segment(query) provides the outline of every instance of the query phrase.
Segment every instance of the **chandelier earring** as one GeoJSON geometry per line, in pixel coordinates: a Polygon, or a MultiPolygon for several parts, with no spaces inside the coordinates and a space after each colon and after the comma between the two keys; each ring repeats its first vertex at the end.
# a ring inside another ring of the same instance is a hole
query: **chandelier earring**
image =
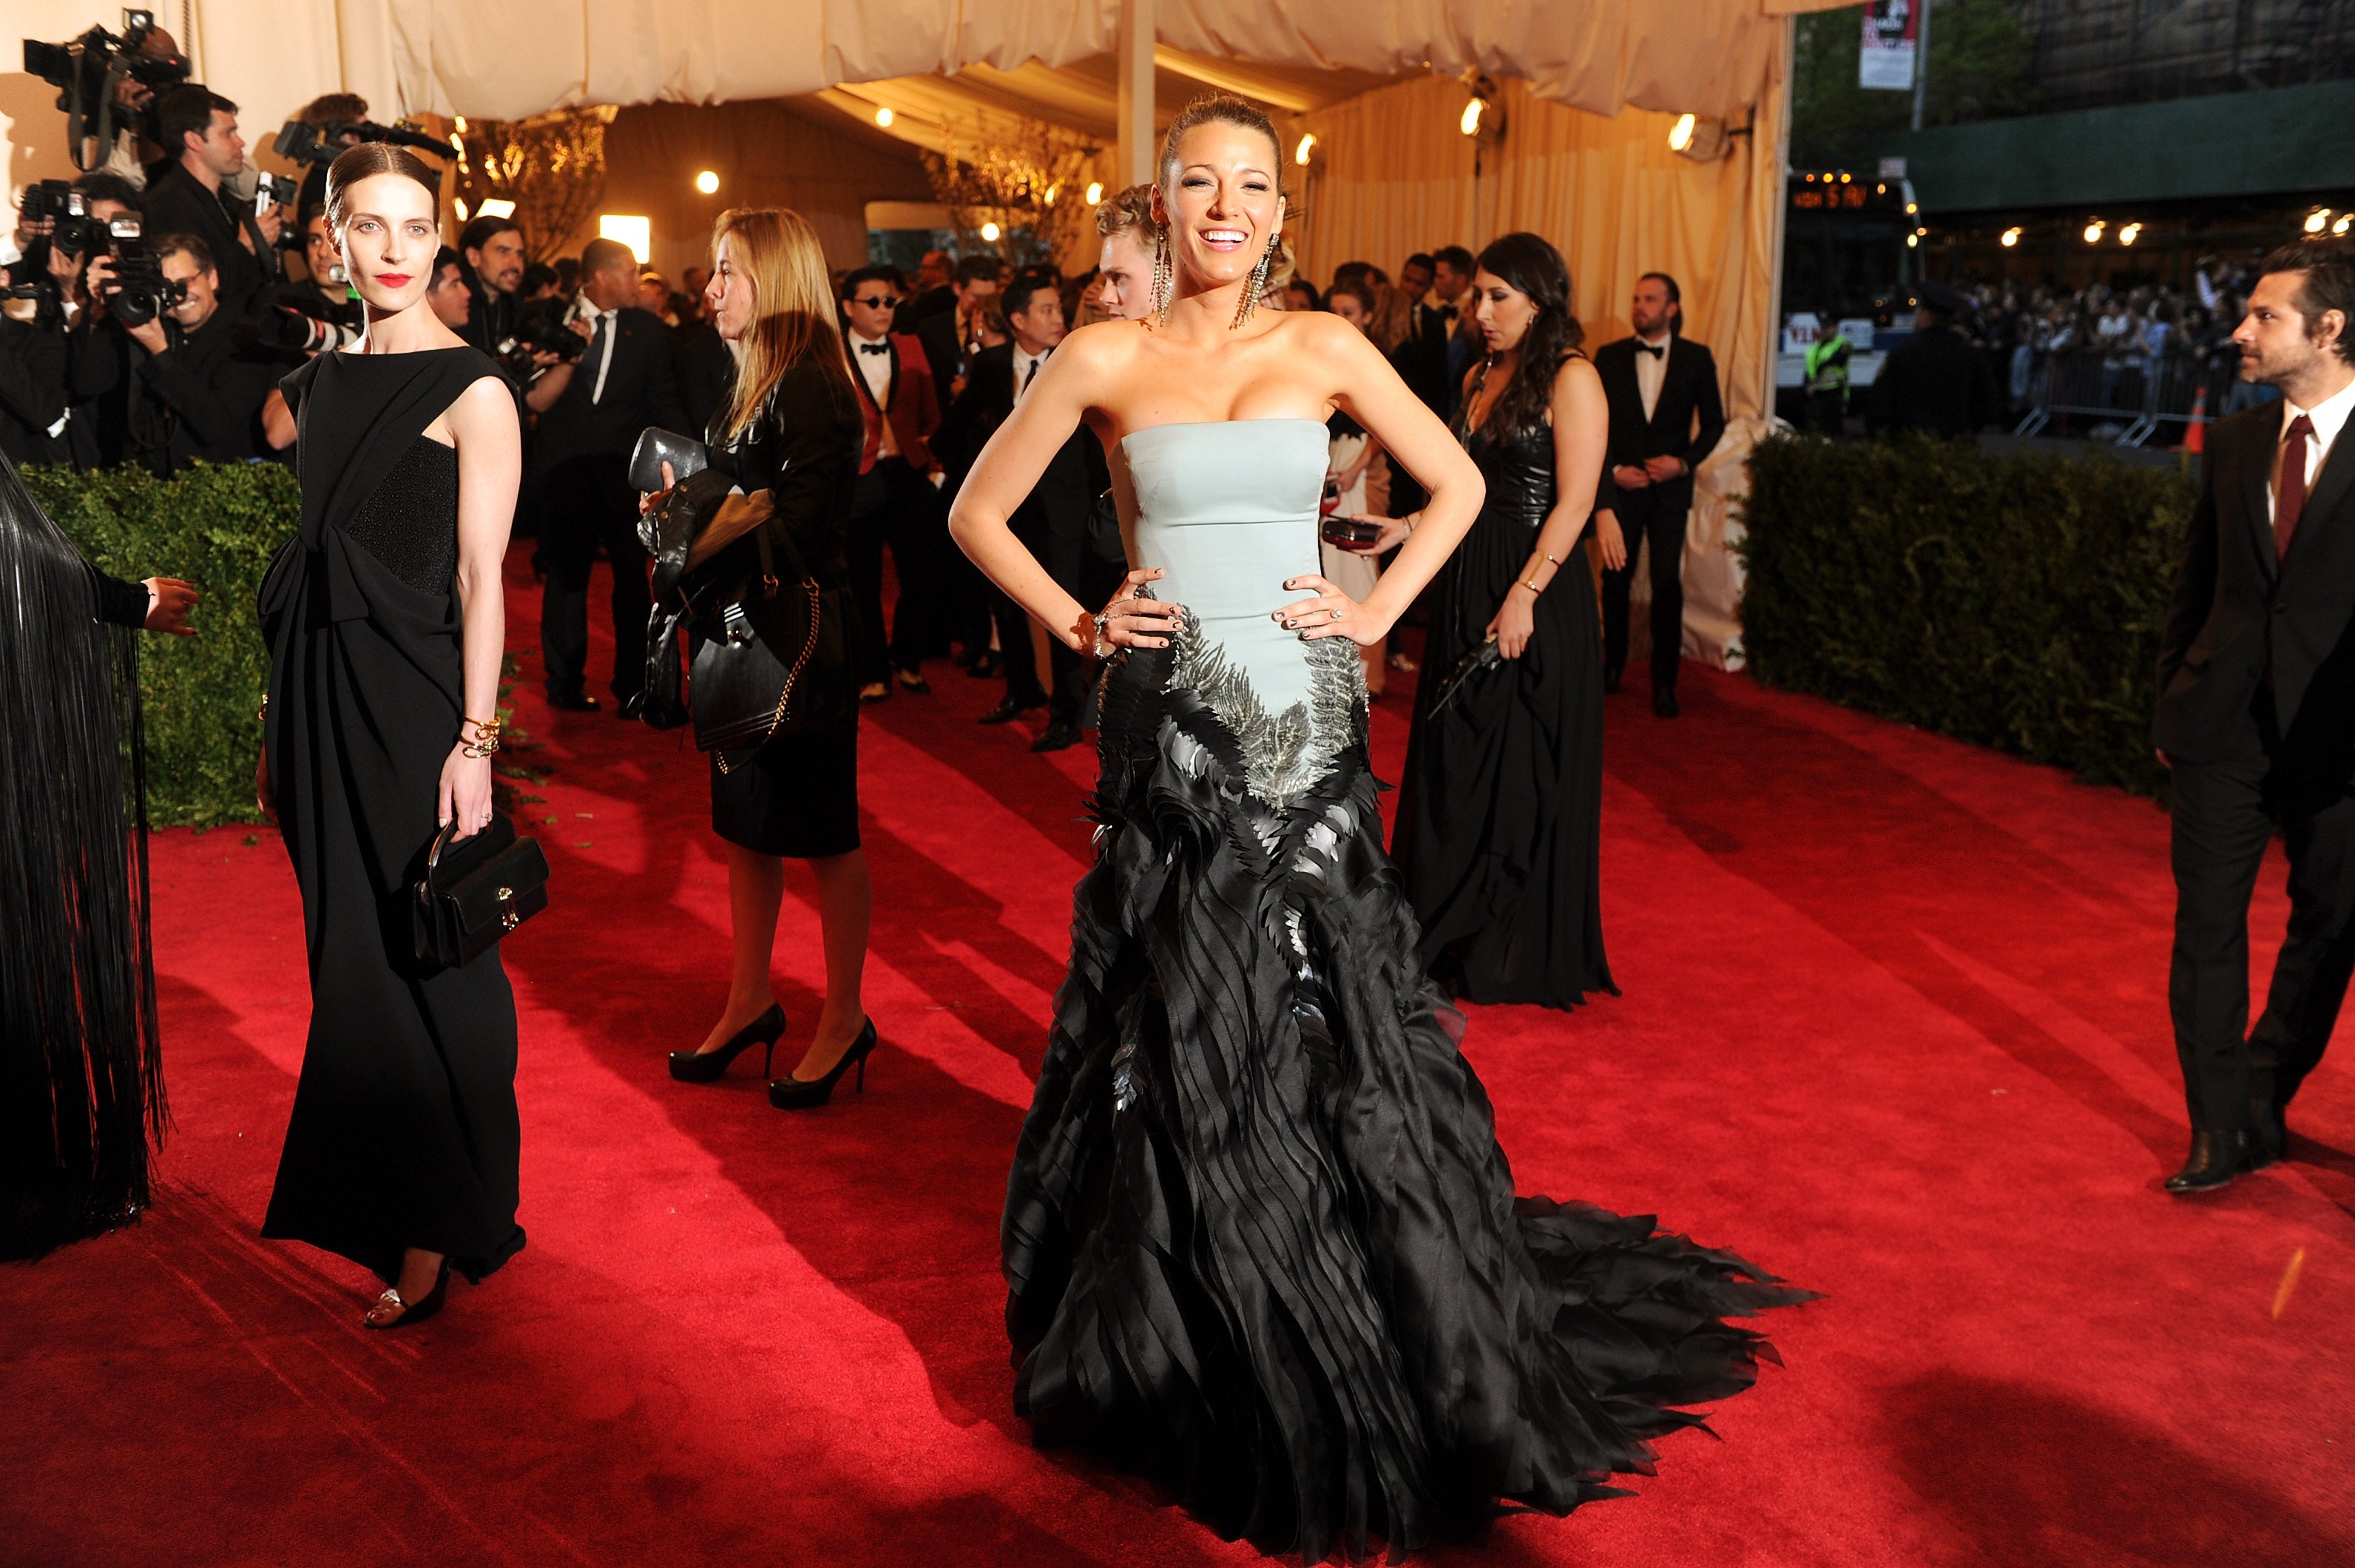
{"type": "Polygon", "coordinates": [[[1167,228],[1166,224],[1159,230],[1155,259],[1152,289],[1152,307],[1156,326],[1166,328],[1167,315],[1174,292],[1174,269],[1171,257],[1167,228]]]}
{"type": "Polygon", "coordinates": [[[1239,329],[1247,323],[1255,310],[1259,300],[1265,291],[1277,240],[1273,235],[1249,278],[1234,320],[1231,323],[1230,331],[1239,329]]]}

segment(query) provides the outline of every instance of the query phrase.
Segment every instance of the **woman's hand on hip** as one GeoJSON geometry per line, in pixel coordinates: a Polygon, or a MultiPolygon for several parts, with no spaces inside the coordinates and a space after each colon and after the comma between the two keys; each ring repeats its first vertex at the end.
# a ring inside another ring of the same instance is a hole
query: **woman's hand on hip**
{"type": "Polygon", "coordinates": [[[1164,577],[1163,569],[1136,569],[1127,572],[1121,589],[1099,614],[1082,616],[1071,629],[1077,650],[1084,654],[1095,652],[1099,635],[1103,647],[1167,647],[1181,623],[1181,607],[1172,603],[1138,595],[1141,585],[1164,577]]]}
{"type": "Polygon", "coordinates": [[[1318,574],[1305,574],[1286,580],[1283,585],[1286,591],[1313,594],[1273,612],[1273,618],[1288,630],[1297,631],[1305,641],[1336,636],[1347,637],[1365,646],[1380,641],[1390,629],[1388,621],[1370,613],[1327,579],[1318,574]]]}
{"type": "Polygon", "coordinates": [[[1497,642],[1501,656],[1508,659],[1518,659],[1527,648],[1534,630],[1533,611],[1535,597],[1531,592],[1517,583],[1509,592],[1486,630],[1487,638],[1497,642]]]}
{"type": "Polygon", "coordinates": [[[443,764],[438,788],[437,822],[444,827],[454,821],[458,824],[457,839],[470,837],[488,825],[492,813],[493,778],[490,756],[467,756],[464,741],[454,744],[443,764]]]}

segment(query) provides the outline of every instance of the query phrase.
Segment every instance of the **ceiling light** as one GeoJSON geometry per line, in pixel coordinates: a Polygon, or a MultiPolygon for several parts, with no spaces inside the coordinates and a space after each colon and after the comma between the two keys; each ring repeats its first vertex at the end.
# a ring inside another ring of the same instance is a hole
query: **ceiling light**
{"type": "Polygon", "coordinates": [[[1090,206],[1099,205],[1103,201],[1103,187],[1101,181],[1092,181],[1088,186],[1086,191],[1086,200],[1090,206]]]}
{"type": "Polygon", "coordinates": [[[875,114],[875,123],[879,127],[888,129],[892,125],[896,117],[893,110],[889,107],[879,107],[875,114]]]}
{"type": "Polygon", "coordinates": [[[1476,97],[1466,102],[1459,122],[1459,130],[1465,136],[1476,136],[1479,131],[1482,115],[1486,106],[1485,100],[1476,97]]]}
{"type": "Polygon", "coordinates": [[[2021,237],[2022,229],[2017,226],[2003,231],[1999,239],[2000,244],[2007,248],[2015,247],[2021,237]]]}
{"type": "Polygon", "coordinates": [[[996,221],[986,221],[979,229],[980,236],[985,241],[994,243],[999,240],[1002,232],[1000,226],[996,221]]]}
{"type": "Polygon", "coordinates": [[[2325,230],[2331,219],[2331,209],[2325,208],[2317,208],[2305,221],[2304,228],[2306,233],[2318,235],[2325,230]]]}
{"type": "Polygon", "coordinates": [[[1295,152],[1295,161],[1297,165],[1307,166],[1319,140],[1314,133],[1305,133],[1300,138],[1295,152]]]}
{"type": "Polygon", "coordinates": [[[2083,232],[2083,240],[2089,244],[2099,244],[2106,227],[2103,220],[2095,219],[2087,225],[2083,232]]]}
{"type": "Polygon", "coordinates": [[[478,217],[499,218],[511,218],[516,210],[516,202],[506,198],[485,198],[479,205],[476,211],[478,217]]]}
{"type": "Polygon", "coordinates": [[[708,169],[698,173],[695,180],[696,188],[703,194],[709,195],[715,193],[719,187],[719,178],[716,172],[708,169]]]}
{"type": "Polygon", "coordinates": [[[1905,238],[1905,243],[1908,248],[1914,248],[1918,247],[1920,237],[1918,233],[1909,233],[1905,238]]]}
{"type": "MultiPolygon", "coordinates": [[[[599,233],[601,238],[620,241],[627,246],[637,263],[643,266],[650,260],[651,240],[651,219],[645,216],[602,215],[599,220],[599,233]]],[[[492,204],[485,203],[485,211],[492,204]]]]}
{"type": "Polygon", "coordinates": [[[2139,237],[2142,226],[2137,221],[2123,226],[2118,232],[2118,242],[2123,246],[2132,246],[2139,237]]]}
{"type": "Polygon", "coordinates": [[[2330,230],[2333,235],[2343,236],[2349,232],[2351,224],[2355,224],[2355,215],[2342,214],[2333,224],[2330,230]]]}
{"type": "MultiPolygon", "coordinates": [[[[1674,123],[1668,134],[1668,144],[1672,151],[1680,152],[1690,146],[1698,119],[1693,113],[1688,112],[1679,116],[1674,123]]],[[[1809,174],[1808,177],[1811,181],[1814,176],[1809,174]]]]}

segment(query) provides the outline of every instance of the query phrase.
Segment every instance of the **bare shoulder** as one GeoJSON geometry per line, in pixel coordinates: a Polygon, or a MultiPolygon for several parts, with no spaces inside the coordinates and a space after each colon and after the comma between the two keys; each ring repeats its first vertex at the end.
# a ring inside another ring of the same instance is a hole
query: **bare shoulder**
{"type": "Polygon", "coordinates": [[[1281,322],[1268,336],[1284,345],[1287,349],[1353,363],[1369,355],[1379,357],[1379,352],[1363,332],[1337,315],[1322,311],[1284,312],[1281,322]]]}
{"type": "Polygon", "coordinates": [[[442,417],[462,449],[471,442],[519,441],[520,428],[509,383],[496,374],[487,374],[474,380],[453,400],[442,417]]]}
{"type": "Polygon", "coordinates": [[[1565,357],[1556,372],[1554,383],[1557,391],[1573,390],[1600,392],[1602,389],[1599,373],[1592,360],[1582,354],[1572,354],[1565,357]]]}
{"type": "Polygon", "coordinates": [[[1069,333],[1055,350],[1056,358],[1067,358],[1081,365],[1102,369],[1114,369],[1130,362],[1142,347],[1148,329],[1141,321],[1108,320],[1086,325],[1069,333]]]}

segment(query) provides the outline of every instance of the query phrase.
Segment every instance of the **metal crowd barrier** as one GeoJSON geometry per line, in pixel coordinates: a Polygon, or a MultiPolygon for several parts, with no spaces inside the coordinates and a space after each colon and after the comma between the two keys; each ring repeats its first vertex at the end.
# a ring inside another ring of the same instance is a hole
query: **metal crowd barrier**
{"type": "Polygon", "coordinates": [[[2018,435],[2041,434],[2057,416],[2066,425],[2086,421],[2088,435],[2106,425],[2116,429],[2104,437],[2121,446],[2143,446],[2167,424],[2189,425],[2195,417],[2210,421],[2220,417],[2234,378],[2229,367],[2211,365],[2187,357],[2111,357],[2095,349],[2040,355],[2031,369],[2031,405],[2014,430],[2018,435]]]}

